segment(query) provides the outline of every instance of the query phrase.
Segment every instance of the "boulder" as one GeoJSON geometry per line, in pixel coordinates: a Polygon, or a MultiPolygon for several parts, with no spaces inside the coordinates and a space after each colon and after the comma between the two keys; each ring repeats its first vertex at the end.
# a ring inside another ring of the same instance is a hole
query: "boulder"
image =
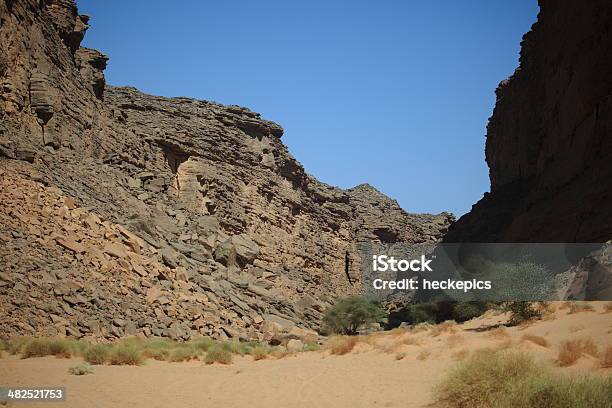
{"type": "Polygon", "coordinates": [[[218,262],[226,266],[236,265],[242,268],[253,262],[260,252],[259,246],[245,234],[230,236],[216,248],[214,254],[214,259],[218,262]]]}

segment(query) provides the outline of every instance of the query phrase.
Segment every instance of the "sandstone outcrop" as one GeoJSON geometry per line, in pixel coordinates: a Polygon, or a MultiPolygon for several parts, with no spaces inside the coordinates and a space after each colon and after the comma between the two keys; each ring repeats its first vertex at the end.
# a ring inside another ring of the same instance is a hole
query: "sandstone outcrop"
{"type": "Polygon", "coordinates": [[[142,94],[134,88],[106,86],[103,73],[108,58],[98,51],[79,47],[90,19],[79,15],[72,0],[0,2],[0,78],[3,84],[0,95],[0,240],[0,329],[1,333],[63,335],[112,339],[127,335],[162,336],[184,339],[194,335],[266,339],[273,332],[317,328],[323,312],[335,298],[355,292],[361,277],[357,244],[365,239],[380,242],[436,242],[446,232],[453,216],[408,214],[398,204],[366,184],[347,191],[316,181],[289,153],[282,142],[283,128],[246,108],[184,98],[167,98],[142,94]]]}
{"type": "Polygon", "coordinates": [[[519,67],[509,79],[502,81],[496,91],[497,102],[487,128],[486,159],[490,170],[491,192],[473,206],[471,211],[456,222],[444,240],[451,242],[604,242],[612,238],[612,49],[612,3],[604,0],[581,2],[559,2],[541,0],[538,20],[523,38],[519,67]]]}

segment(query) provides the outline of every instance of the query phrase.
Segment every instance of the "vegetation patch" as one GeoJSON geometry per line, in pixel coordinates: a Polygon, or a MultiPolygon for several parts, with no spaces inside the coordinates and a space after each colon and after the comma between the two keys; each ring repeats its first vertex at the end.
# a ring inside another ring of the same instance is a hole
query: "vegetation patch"
{"type": "Polygon", "coordinates": [[[522,338],[523,340],[528,341],[534,343],[543,347],[548,347],[549,345],[548,341],[544,338],[544,337],[531,334],[524,334],[522,338]]]}
{"type": "Polygon", "coordinates": [[[212,347],[207,351],[204,362],[207,364],[211,364],[218,363],[228,365],[232,363],[233,357],[232,353],[228,350],[220,346],[216,345],[212,347]]]}
{"type": "Polygon", "coordinates": [[[77,376],[91,374],[94,372],[93,366],[88,363],[85,362],[71,367],[68,369],[68,373],[72,375],[79,375],[77,376]]]}
{"type": "Polygon", "coordinates": [[[585,354],[597,357],[598,353],[598,349],[597,346],[592,339],[576,339],[562,342],[559,348],[559,352],[557,360],[560,366],[569,366],[573,364],[585,354]]]}
{"type": "Polygon", "coordinates": [[[323,318],[323,323],[324,327],[329,333],[338,334],[354,335],[358,333],[359,329],[373,323],[383,323],[388,315],[379,303],[360,296],[353,296],[339,301],[331,308],[327,310],[323,318]]]}
{"type": "Polygon", "coordinates": [[[612,377],[605,378],[597,376],[573,378],[554,373],[549,367],[536,363],[529,355],[515,352],[487,350],[477,351],[469,358],[457,365],[435,389],[437,406],[444,408],[569,408],[608,407],[612,402],[612,377]]]}

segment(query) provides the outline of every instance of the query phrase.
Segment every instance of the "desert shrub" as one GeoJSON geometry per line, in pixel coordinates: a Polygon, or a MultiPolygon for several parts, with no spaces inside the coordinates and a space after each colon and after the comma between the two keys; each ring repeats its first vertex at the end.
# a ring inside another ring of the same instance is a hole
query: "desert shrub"
{"type": "Polygon", "coordinates": [[[73,354],[77,354],[79,350],[78,343],[76,342],[71,342],[70,340],[62,339],[48,339],[49,354],[57,357],[64,358],[70,358],[73,354]]]}
{"type": "Polygon", "coordinates": [[[173,362],[180,362],[193,360],[198,358],[198,354],[199,354],[198,350],[193,347],[185,346],[183,347],[179,347],[175,349],[170,353],[168,357],[168,361],[173,362]]]}
{"type": "Polygon", "coordinates": [[[325,329],[331,333],[340,334],[356,334],[361,326],[373,323],[379,323],[384,321],[387,315],[385,311],[379,303],[359,296],[353,296],[339,301],[324,314],[323,322],[325,329]]]}
{"type": "Polygon", "coordinates": [[[108,360],[111,365],[140,365],[144,362],[144,358],[140,349],[132,344],[119,344],[113,347],[109,355],[108,360]]]}
{"type": "Polygon", "coordinates": [[[484,302],[468,301],[470,302],[457,302],[453,307],[453,319],[458,322],[463,322],[480,316],[488,310],[487,304],[484,302]]]}
{"type": "Polygon", "coordinates": [[[310,343],[306,343],[304,346],[303,351],[307,352],[310,351],[317,351],[321,349],[321,346],[317,343],[314,342],[310,343]]]}
{"type": "Polygon", "coordinates": [[[568,313],[571,314],[583,312],[592,312],[595,310],[593,306],[591,304],[583,302],[572,302],[568,313]]]}
{"type": "Polygon", "coordinates": [[[437,304],[433,303],[419,303],[408,306],[407,311],[407,319],[410,324],[414,325],[422,323],[436,323],[438,320],[438,308],[437,304]]]}
{"type": "Polygon", "coordinates": [[[431,331],[431,333],[432,337],[436,337],[443,333],[453,333],[456,331],[456,327],[457,323],[454,321],[449,320],[439,324],[432,326],[431,331]]]}
{"type": "Polygon", "coordinates": [[[352,351],[358,341],[358,338],[353,336],[334,336],[328,340],[326,347],[330,350],[331,354],[336,355],[344,355],[352,351]]]}
{"type": "Polygon", "coordinates": [[[250,352],[251,357],[252,356],[255,361],[261,360],[267,358],[269,351],[267,348],[262,345],[257,345],[259,346],[255,346],[250,352]]]}
{"type": "Polygon", "coordinates": [[[148,359],[152,359],[160,361],[165,361],[169,359],[171,351],[170,349],[158,348],[145,348],[142,352],[142,357],[148,359]]]}
{"type": "Polygon", "coordinates": [[[215,341],[208,337],[203,337],[199,338],[193,339],[188,342],[194,347],[199,350],[205,352],[209,349],[216,344],[215,341]]]}
{"type": "Polygon", "coordinates": [[[224,350],[234,354],[242,355],[247,354],[249,347],[250,346],[246,343],[242,343],[238,341],[228,341],[221,343],[220,347],[224,350]]]}
{"type": "Polygon", "coordinates": [[[571,378],[555,374],[547,367],[537,363],[528,355],[514,352],[497,352],[490,350],[482,350],[475,353],[468,359],[458,364],[435,389],[438,406],[448,408],[533,408],[567,408],[608,407],[612,402],[612,378],[591,377],[571,378]]]}
{"type": "Polygon", "coordinates": [[[83,375],[92,374],[94,371],[93,367],[88,363],[82,363],[75,366],[73,366],[68,369],[68,373],[72,375],[83,375]]]}
{"type": "Polygon", "coordinates": [[[521,301],[513,301],[509,302],[505,302],[503,306],[506,311],[510,312],[510,325],[516,325],[535,318],[539,318],[542,316],[542,312],[535,308],[533,302],[521,301]]]}
{"type": "Polygon", "coordinates": [[[26,358],[39,357],[47,356],[51,354],[49,345],[49,341],[45,339],[33,339],[24,344],[24,345],[21,349],[21,358],[26,359],[26,358]]]}
{"type": "Polygon", "coordinates": [[[223,364],[231,364],[233,359],[232,352],[229,351],[220,346],[217,345],[210,348],[207,352],[204,360],[206,364],[220,363],[223,364]]]}
{"type": "Polygon", "coordinates": [[[526,334],[522,337],[524,341],[529,341],[531,342],[539,345],[543,347],[548,347],[549,344],[547,340],[543,337],[531,334],[526,334]]]}
{"type": "Polygon", "coordinates": [[[600,366],[603,368],[612,368],[612,346],[608,346],[601,354],[600,359],[600,366]]]}
{"type": "Polygon", "coordinates": [[[597,346],[592,339],[576,339],[562,342],[560,345],[557,361],[560,366],[568,366],[574,364],[582,355],[587,354],[594,356],[597,356],[597,346]]]}
{"type": "Polygon", "coordinates": [[[110,346],[103,344],[95,344],[86,349],[83,355],[85,362],[95,365],[105,364],[108,361],[110,352],[110,346]]]}
{"type": "Polygon", "coordinates": [[[20,354],[25,347],[27,343],[29,343],[32,339],[25,337],[17,337],[8,341],[6,346],[6,350],[10,355],[20,354]]]}

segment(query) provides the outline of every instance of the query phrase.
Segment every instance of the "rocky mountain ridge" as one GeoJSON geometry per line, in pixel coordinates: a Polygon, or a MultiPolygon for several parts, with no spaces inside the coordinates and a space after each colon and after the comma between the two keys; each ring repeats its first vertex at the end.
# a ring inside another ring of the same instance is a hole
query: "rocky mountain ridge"
{"type": "Polygon", "coordinates": [[[185,339],[195,335],[262,339],[300,327],[317,329],[323,311],[338,297],[355,292],[361,277],[357,242],[434,242],[440,239],[454,218],[449,214],[429,215],[409,214],[371,186],[363,185],[346,191],[322,183],[307,174],[282,143],[283,128],[248,109],[185,98],[166,98],[143,94],[132,88],[106,86],[103,73],[108,58],[98,51],[80,47],[90,18],[79,14],[72,0],[0,2],[0,117],[0,206],[0,328],[3,333],[58,335],[114,339],[125,335],[162,336],[185,339]]]}

